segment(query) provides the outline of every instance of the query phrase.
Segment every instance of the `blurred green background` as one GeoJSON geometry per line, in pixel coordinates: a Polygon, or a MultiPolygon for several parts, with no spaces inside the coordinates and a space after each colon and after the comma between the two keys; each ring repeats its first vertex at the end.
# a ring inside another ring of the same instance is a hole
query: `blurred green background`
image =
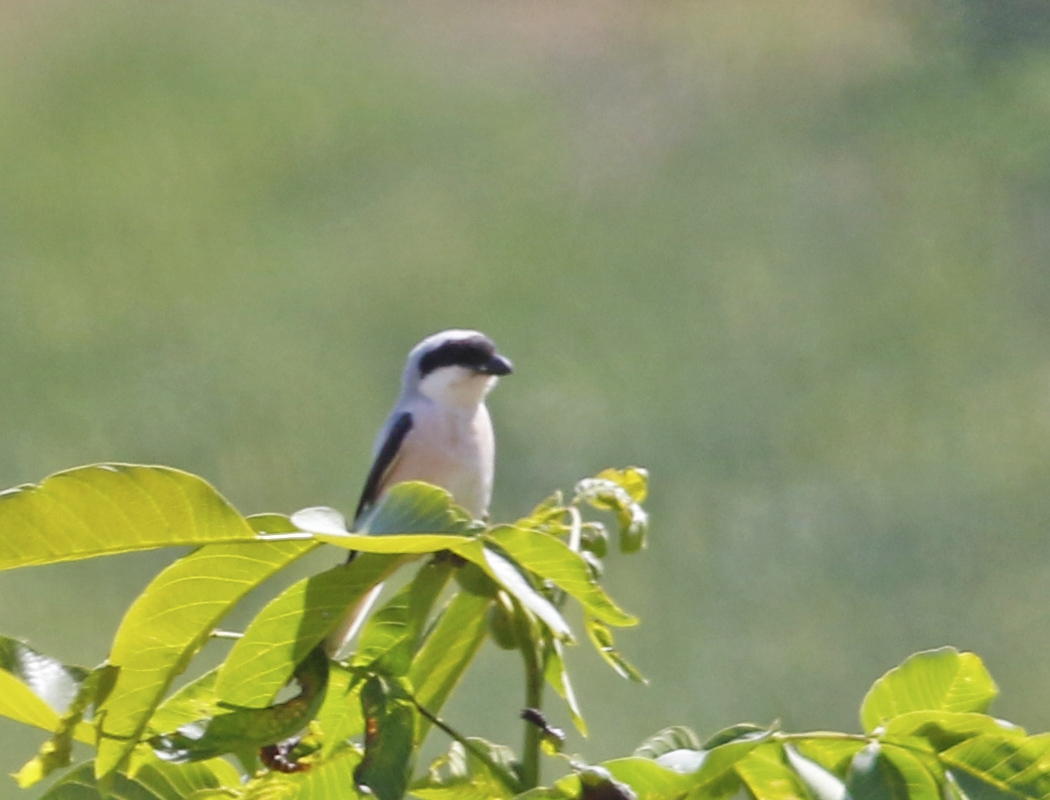
{"type": "MultiPolygon", "coordinates": [[[[624,753],[661,726],[686,723],[704,734],[739,721],[854,730],[861,695],[877,676],[913,651],[950,643],[982,654],[1005,693],[993,711],[1039,731],[1050,726],[1050,5],[1030,0],[725,0],[402,3],[6,0],[0,13],[0,487],[14,486],[81,463],[109,460],[170,464],[205,476],[246,513],[327,504],[351,510],[368,466],[371,442],[395,395],[404,354],[421,337],[447,326],[478,327],[493,336],[518,367],[490,399],[500,446],[494,517],[513,519],[548,493],[608,466],[646,465],[652,473],[652,548],[640,557],[609,559],[607,585],[644,625],[618,637],[623,650],[653,681],[647,689],[621,682],[582,646],[573,653],[579,693],[594,734],[568,746],[594,760],[624,753]]],[[[91,665],[101,660],[124,607],[175,553],[163,552],[0,574],[0,629],[68,661],[91,665]]],[[[490,649],[447,716],[463,730],[519,744],[518,698],[496,703],[494,689],[519,687],[517,658],[490,649]]],[[[40,739],[0,721],[0,770],[15,770],[40,739]]],[[[300,570],[318,569],[339,559],[328,553],[300,570]]]]}

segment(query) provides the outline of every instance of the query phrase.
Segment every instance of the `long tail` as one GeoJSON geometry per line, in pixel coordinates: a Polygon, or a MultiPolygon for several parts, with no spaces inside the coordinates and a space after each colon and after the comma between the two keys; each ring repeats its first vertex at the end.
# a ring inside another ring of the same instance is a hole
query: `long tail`
{"type": "Polygon", "coordinates": [[[326,638],[324,645],[326,654],[331,658],[337,658],[360,631],[376,603],[383,588],[384,584],[380,583],[367,592],[360,600],[349,608],[339,625],[330,632],[326,638]]]}

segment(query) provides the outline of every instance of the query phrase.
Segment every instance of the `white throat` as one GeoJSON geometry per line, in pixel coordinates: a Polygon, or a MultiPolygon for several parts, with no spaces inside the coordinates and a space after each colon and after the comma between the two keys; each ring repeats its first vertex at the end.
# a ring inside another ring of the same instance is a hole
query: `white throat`
{"type": "Polygon", "coordinates": [[[454,365],[438,368],[421,379],[418,385],[418,390],[421,395],[441,405],[455,408],[472,409],[483,403],[486,396],[495,385],[498,380],[497,376],[480,374],[464,367],[454,365]]]}

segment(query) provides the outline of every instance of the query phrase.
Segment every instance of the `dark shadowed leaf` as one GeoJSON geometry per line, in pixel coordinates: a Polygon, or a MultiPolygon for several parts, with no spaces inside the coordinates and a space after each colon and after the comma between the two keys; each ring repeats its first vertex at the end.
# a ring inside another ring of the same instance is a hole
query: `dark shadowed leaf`
{"type": "Polygon", "coordinates": [[[361,690],[362,711],[365,719],[365,754],[354,773],[355,785],[366,787],[380,800],[401,800],[406,790],[414,759],[415,709],[394,685],[376,675],[366,680],[361,690]]]}
{"type": "Polygon", "coordinates": [[[319,647],[308,656],[295,672],[295,677],[302,689],[297,696],[277,705],[263,709],[240,709],[182,725],[177,730],[152,737],[150,742],[159,758],[175,763],[182,763],[206,760],[227,754],[246,755],[265,745],[285,739],[297,733],[316,715],[324,698],[328,675],[328,658],[319,647]]]}
{"type": "Polygon", "coordinates": [[[873,742],[865,747],[855,755],[846,777],[846,789],[851,800],[908,800],[907,782],[893,763],[886,758],[879,743],[873,742]]]}

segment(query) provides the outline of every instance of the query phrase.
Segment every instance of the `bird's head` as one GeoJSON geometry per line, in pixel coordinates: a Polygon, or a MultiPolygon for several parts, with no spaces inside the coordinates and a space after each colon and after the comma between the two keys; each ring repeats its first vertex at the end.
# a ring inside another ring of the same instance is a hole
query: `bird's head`
{"type": "Polygon", "coordinates": [[[414,391],[434,401],[445,405],[470,407],[479,404],[494,386],[499,377],[512,373],[512,365],[509,359],[499,353],[492,339],[477,331],[452,329],[431,335],[415,346],[409,354],[404,372],[403,385],[405,391],[414,391]]]}

